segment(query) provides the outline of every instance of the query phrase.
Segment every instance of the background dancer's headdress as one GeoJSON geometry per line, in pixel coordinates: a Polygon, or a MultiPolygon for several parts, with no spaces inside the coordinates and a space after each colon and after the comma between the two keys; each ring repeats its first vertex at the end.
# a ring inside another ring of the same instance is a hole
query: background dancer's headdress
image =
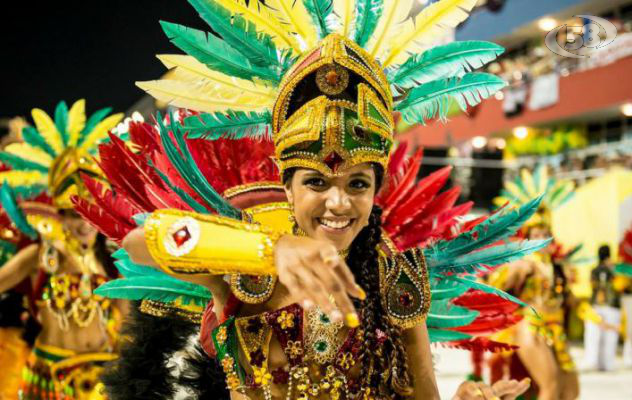
{"type": "Polygon", "coordinates": [[[503,50],[500,46],[486,42],[456,42],[427,50],[432,42],[463,21],[477,0],[444,0],[431,4],[411,18],[413,0],[334,0],[275,0],[263,2],[256,0],[189,0],[217,35],[165,22],[161,25],[173,43],[190,55],[167,55],[158,57],[171,71],[167,79],[137,84],[156,98],[176,106],[192,109],[206,113],[188,119],[185,124],[191,136],[232,137],[273,135],[276,159],[281,171],[290,167],[308,167],[331,175],[362,162],[374,162],[386,168],[393,139],[393,111],[401,111],[406,121],[420,123],[430,118],[445,117],[452,100],[463,109],[477,104],[504,86],[504,82],[491,74],[470,72],[497,57],[503,50]]]}
{"type": "Polygon", "coordinates": [[[90,118],[86,118],[84,99],[74,102],[70,110],[63,101],[57,105],[53,119],[41,109],[32,109],[32,115],[35,127],[27,126],[21,131],[24,142],[9,144],[0,154],[0,161],[11,167],[10,171],[0,172],[0,183],[7,183],[20,198],[29,198],[45,193],[51,198],[54,206],[63,209],[72,208],[71,196],[87,194],[79,173],[84,173],[90,176],[97,176],[101,173],[93,157],[96,153],[98,142],[107,137],[107,132],[122,119],[123,114],[117,114],[106,117],[112,109],[107,108],[95,112],[90,118]]]}
{"type": "Polygon", "coordinates": [[[546,166],[538,166],[535,170],[533,174],[527,169],[522,169],[519,176],[511,181],[506,181],[499,197],[494,199],[494,203],[498,206],[503,206],[508,204],[512,206],[521,206],[536,197],[542,196],[542,201],[537,212],[526,222],[525,227],[530,227],[536,225],[543,225],[550,226],[551,222],[551,212],[557,208],[564,204],[574,196],[575,185],[573,181],[565,180],[557,180],[549,175],[546,166]]]}

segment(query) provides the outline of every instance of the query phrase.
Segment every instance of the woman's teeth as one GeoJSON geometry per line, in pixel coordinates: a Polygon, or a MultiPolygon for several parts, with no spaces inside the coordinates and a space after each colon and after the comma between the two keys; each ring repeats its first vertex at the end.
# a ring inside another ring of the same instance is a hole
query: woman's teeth
{"type": "Polygon", "coordinates": [[[325,226],[329,228],[338,229],[343,229],[347,227],[351,224],[351,219],[334,220],[325,218],[320,218],[319,220],[320,224],[325,226]]]}

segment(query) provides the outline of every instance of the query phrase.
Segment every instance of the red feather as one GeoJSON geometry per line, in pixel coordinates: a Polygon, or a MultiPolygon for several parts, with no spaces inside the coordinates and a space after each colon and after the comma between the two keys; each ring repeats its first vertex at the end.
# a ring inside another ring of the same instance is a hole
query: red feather
{"type": "Polygon", "coordinates": [[[446,344],[447,347],[460,349],[467,350],[474,352],[490,352],[494,353],[514,350],[519,347],[505,343],[497,342],[486,338],[480,337],[476,338],[468,339],[463,340],[451,342],[446,344]]]}

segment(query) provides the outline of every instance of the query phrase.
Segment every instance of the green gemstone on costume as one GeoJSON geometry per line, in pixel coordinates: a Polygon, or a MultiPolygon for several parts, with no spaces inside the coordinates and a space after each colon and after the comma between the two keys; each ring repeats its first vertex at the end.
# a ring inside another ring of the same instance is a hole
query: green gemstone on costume
{"type": "Polygon", "coordinates": [[[326,352],[328,348],[328,344],[326,341],[320,340],[322,341],[318,341],[314,344],[314,348],[317,352],[322,353],[326,352]]]}

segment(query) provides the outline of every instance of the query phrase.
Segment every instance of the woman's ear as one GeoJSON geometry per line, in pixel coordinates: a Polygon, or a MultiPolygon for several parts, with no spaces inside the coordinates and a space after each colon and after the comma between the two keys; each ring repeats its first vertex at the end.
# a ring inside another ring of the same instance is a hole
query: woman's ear
{"type": "Polygon", "coordinates": [[[291,184],[292,180],[290,179],[283,186],[285,191],[288,202],[291,205],[293,205],[293,196],[291,184]]]}

